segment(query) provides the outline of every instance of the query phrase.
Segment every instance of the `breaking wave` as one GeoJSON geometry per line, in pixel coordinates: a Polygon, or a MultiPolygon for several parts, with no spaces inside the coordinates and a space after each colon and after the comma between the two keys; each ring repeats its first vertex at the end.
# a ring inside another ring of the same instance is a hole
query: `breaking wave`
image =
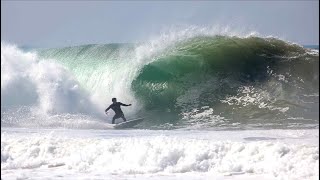
{"type": "Polygon", "coordinates": [[[224,34],[196,33],[188,33],[184,32],[176,36],[170,35],[164,35],[156,41],[151,41],[147,43],[130,44],[85,45],[81,46],[47,49],[39,49],[32,52],[24,52],[13,46],[1,43],[1,55],[2,59],[1,68],[1,124],[12,124],[13,119],[24,119],[29,114],[31,119],[37,119],[33,114],[43,114],[51,116],[71,117],[75,114],[81,114],[83,118],[70,118],[77,120],[82,119],[86,120],[86,115],[99,121],[104,119],[102,112],[109,103],[112,97],[116,97],[122,102],[135,104],[132,108],[123,109],[128,116],[144,116],[147,120],[139,126],[146,128],[208,127],[281,127],[285,128],[305,126],[317,127],[319,112],[319,57],[318,50],[310,49],[272,37],[240,36],[224,34]]]}

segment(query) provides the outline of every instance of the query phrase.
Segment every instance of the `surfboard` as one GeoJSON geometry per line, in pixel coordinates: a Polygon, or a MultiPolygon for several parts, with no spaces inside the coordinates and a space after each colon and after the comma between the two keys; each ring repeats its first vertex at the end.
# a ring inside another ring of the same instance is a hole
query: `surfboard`
{"type": "Polygon", "coordinates": [[[115,129],[119,129],[130,128],[136,125],[144,120],[144,118],[138,118],[134,119],[128,120],[125,122],[119,123],[115,125],[114,126],[115,129]]]}

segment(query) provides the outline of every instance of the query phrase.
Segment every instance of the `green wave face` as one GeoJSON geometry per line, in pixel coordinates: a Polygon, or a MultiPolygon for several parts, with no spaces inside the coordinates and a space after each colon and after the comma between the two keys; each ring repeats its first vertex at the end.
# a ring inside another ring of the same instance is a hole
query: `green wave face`
{"type": "Polygon", "coordinates": [[[109,72],[113,71],[118,71],[121,73],[120,69],[118,70],[115,68],[121,65],[126,58],[132,54],[134,50],[134,46],[129,44],[107,44],[105,45],[88,45],[72,47],[51,49],[41,50],[38,53],[41,57],[46,58],[53,58],[54,60],[59,62],[74,73],[77,78],[83,85],[85,87],[91,91],[98,91],[103,89],[104,79],[101,79],[109,72]]]}
{"type": "Polygon", "coordinates": [[[183,126],[198,123],[210,126],[221,126],[232,123],[250,123],[267,119],[269,123],[274,123],[282,119],[303,117],[318,123],[318,110],[319,104],[317,100],[319,89],[319,59],[318,52],[313,52],[305,48],[276,39],[254,37],[244,38],[221,36],[198,36],[166,45],[166,47],[148,54],[148,48],[142,45],[130,44],[90,45],[58,49],[52,49],[39,51],[40,56],[47,58],[54,58],[74,73],[77,78],[91,93],[96,94],[103,99],[116,95],[122,96],[143,106],[134,113],[142,114],[153,120],[141,125],[149,126],[170,123],[176,126],[183,126]],[[168,119],[165,123],[163,119],[168,119]]]}

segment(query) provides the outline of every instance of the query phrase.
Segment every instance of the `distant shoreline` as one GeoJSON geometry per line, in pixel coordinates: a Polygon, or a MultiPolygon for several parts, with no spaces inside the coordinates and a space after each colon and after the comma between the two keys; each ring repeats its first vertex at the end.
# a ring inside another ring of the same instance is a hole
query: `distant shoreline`
{"type": "Polygon", "coordinates": [[[314,49],[318,49],[319,51],[319,45],[303,45],[303,47],[308,48],[314,49]]]}

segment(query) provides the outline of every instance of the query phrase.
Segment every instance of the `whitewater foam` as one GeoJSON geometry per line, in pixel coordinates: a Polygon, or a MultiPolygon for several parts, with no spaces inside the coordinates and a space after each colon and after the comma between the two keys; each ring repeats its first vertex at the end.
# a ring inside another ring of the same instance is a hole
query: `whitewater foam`
{"type": "Polygon", "coordinates": [[[101,116],[100,110],[92,100],[89,93],[82,89],[80,85],[73,76],[63,67],[57,63],[39,58],[35,53],[25,53],[21,51],[14,46],[2,43],[1,44],[1,123],[5,123],[8,121],[13,119],[18,122],[31,118],[46,119],[51,116],[55,115],[72,114],[86,114],[97,118],[101,116]],[[10,119],[4,119],[7,117],[10,119]]]}
{"type": "Polygon", "coordinates": [[[158,177],[162,174],[177,175],[184,173],[196,173],[199,178],[200,174],[212,177],[231,175],[264,175],[278,179],[286,178],[293,179],[312,179],[319,176],[318,165],[319,161],[318,130],[298,130],[242,131],[220,131],[216,132],[200,131],[114,131],[44,130],[2,129],[1,150],[1,165],[2,175],[15,178],[18,174],[11,174],[11,170],[21,171],[25,169],[32,169],[34,173],[49,169],[54,175],[57,170],[62,177],[72,173],[74,178],[83,173],[90,173],[91,178],[103,173],[104,177],[139,175],[152,175],[158,177]]]}

